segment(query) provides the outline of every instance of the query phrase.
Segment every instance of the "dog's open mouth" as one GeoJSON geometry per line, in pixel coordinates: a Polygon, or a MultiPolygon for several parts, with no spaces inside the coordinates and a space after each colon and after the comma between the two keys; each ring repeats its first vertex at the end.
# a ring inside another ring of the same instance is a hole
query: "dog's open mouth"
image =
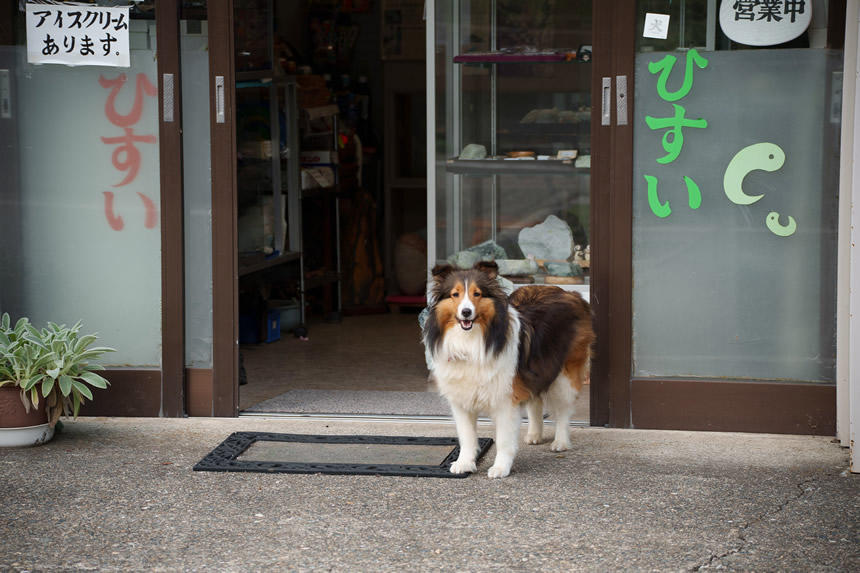
{"type": "Polygon", "coordinates": [[[473,321],[471,320],[460,319],[459,322],[462,329],[467,331],[471,329],[473,325],[473,321]]]}

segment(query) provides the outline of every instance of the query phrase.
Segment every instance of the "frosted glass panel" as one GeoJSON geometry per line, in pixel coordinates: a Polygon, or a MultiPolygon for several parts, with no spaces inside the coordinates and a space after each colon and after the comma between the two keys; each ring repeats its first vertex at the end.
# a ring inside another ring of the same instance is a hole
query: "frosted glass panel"
{"type": "Polygon", "coordinates": [[[207,21],[182,20],[181,59],[182,65],[183,175],[185,210],[185,272],[186,366],[190,368],[212,368],[212,298],[213,294],[212,277],[211,184],[209,112],[209,62],[207,21]]]}
{"type": "Polygon", "coordinates": [[[750,379],[776,379],[830,382],[834,380],[835,328],[836,231],[841,87],[841,53],[823,49],[703,52],[699,61],[693,52],[673,52],[675,68],[668,68],[667,53],[649,52],[637,54],[634,147],[634,376],[683,376],[750,379]],[[660,67],[671,70],[663,87],[659,87],[660,67]]]}
{"type": "MultiPolygon", "coordinates": [[[[81,319],[87,332],[99,332],[100,343],[118,349],[105,357],[111,365],[154,367],[160,366],[161,322],[161,264],[157,78],[155,50],[132,48],[130,69],[27,64],[24,47],[3,47],[1,59],[10,68],[12,101],[10,117],[3,119],[2,139],[3,151],[13,170],[4,185],[0,227],[7,227],[3,235],[0,308],[16,317],[29,316],[39,327],[49,321],[71,324],[81,319]]],[[[132,34],[145,29],[148,23],[133,21],[132,34]]]]}

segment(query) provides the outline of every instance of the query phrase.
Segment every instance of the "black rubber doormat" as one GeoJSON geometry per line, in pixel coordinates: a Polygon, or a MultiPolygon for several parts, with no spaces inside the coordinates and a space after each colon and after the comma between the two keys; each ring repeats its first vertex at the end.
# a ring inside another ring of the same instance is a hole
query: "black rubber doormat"
{"type": "MultiPolygon", "coordinates": [[[[282,434],[262,432],[235,432],[193,467],[194,471],[212,471],[393,476],[463,478],[470,474],[450,474],[450,465],[459,457],[459,446],[456,438],[434,437],[282,434]]],[[[491,438],[479,438],[478,461],[488,451],[493,442],[491,438]]]]}

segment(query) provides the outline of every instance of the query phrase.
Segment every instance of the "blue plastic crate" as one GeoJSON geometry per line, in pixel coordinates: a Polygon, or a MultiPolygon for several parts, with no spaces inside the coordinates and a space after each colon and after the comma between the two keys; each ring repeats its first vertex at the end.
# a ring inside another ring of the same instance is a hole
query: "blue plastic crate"
{"type": "Polygon", "coordinates": [[[266,313],[266,335],[265,342],[270,343],[280,339],[281,330],[280,328],[281,314],[279,309],[269,309],[266,313]]]}

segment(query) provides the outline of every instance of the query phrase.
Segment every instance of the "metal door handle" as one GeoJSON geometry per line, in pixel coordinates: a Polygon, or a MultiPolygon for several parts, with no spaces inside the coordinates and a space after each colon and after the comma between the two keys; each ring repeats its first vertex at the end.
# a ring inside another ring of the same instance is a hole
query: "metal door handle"
{"type": "Polygon", "coordinates": [[[611,125],[611,111],[610,107],[611,89],[611,77],[602,77],[601,102],[601,126],[607,126],[611,125]]]}
{"type": "Polygon", "coordinates": [[[628,115],[627,111],[628,107],[627,102],[627,78],[625,74],[620,76],[616,76],[616,125],[628,125],[628,115]]]}
{"type": "Polygon", "coordinates": [[[225,113],[224,106],[225,108],[224,93],[224,76],[215,76],[215,93],[216,123],[225,123],[225,113]]]}
{"type": "Polygon", "coordinates": [[[174,122],[174,74],[165,73],[163,76],[163,122],[174,122]]]}

